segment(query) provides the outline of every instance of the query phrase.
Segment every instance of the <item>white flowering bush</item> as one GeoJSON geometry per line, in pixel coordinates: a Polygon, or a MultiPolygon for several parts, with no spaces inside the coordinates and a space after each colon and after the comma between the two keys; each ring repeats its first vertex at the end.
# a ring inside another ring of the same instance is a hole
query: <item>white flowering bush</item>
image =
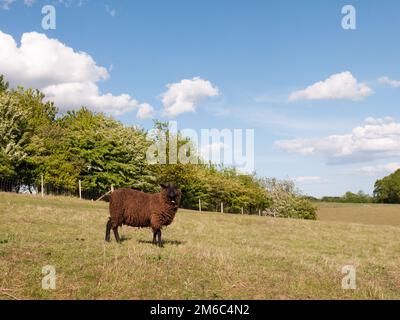
{"type": "Polygon", "coordinates": [[[269,192],[272,199],[272,202],[270,206],[264,213],[264,214],[276,217],[292,218],[314,220],[318,219],[316,214],[317,208],[312,202],[300,195],[300,193],[296,190],[293,181],[280,181],[276,179],[264,179],[263,182],[264,186],[269,192]]]}

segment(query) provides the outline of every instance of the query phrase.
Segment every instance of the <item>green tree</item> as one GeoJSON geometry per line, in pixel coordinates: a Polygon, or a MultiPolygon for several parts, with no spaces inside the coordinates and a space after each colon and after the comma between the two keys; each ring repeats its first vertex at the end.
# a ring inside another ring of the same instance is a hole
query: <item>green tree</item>
{"type": "Polygon", "coordinates": [[[400,203],[400,169],[393,173],[387,176],[382,179],[375,182],[374,195],[376,202],[383,203],[400,203]]]}
{"type": "Polygon", "coordinates": [[[0,75],[0,93],[8,90],[9,88],[9,83],[5,81],[4,76],[2,75],[0,75]]]}
{"type": "Polygon", "coordinates": [[[196,209],[200,198],[204,210],[219,210],[222,201],[226,212],[239,212],[243,209],[245,213],[256,213],[267,208],[281,208],[279,216],[306,218],[312,217],[313,207],[295,192],[293,185],[275,180],[259,179],[256,174],[240,174],[235,169],[204,162],[198,155],[194,142],[178,132],[172,132],[168,124],[158,121],[154,123],[155,135],[133,126],[125,126],[120,122],[101,113],[95,113],[85,108],[60,115],[53,103],[46,101],[44,95],[37,90],[19,88],[11,90],[4,78],[0,75],[0,177],[18,179],[20,184],[31,185],[39,182],[42,174],[46,184],[76,192],[79,179],[84,190],[93,190],[99,193],[108,191],[110,186],[135,188],[152,192],[159,189],[159,182],[176,182],[182,190],[182,206],[196,209]],[[149,164],[146,151],[157,142],[165,152],[166,156],[164,163],[149,164]],[[179,163],[178,153],[193,161],[179,163]],[[177,162],[170,161],[171,155],[176,157],[177,162]]]}
{"type": "Polygon", "coordinates": [[[51,102],[44,102],[44,95],[36,90],[25,90],[20,87],[15,90],[10,90],[3,77],[0,77],[0,176],[17,180],[21,184],[30,185],[34,183],[33,171],[34,167],[31,156],[35,155],[36,150],[31,143],[38,140],[39,134],[53,122],[57,111],[51,102]]]}
{"type": "Polygon", "coordinates": [[[133,127],[125,127],[119,122],[100,113],[96,114],[83,107],[80,111],[71,111],[59,119],[50,131],[44,136],[42,152],[37,159],[38,166],[37,174],[41,173],[45,175],[46,182],[66,187],[72,190],[76,189],[78,180],[82,180],[83,189],[89,190],[97,189],[103,192],[109,190],[111,185],[118,187],[127,187],[136,188],[146,191],[153,191],[156,178],[154,173],[146,163],[146,150],[149,144],[144,131],[133,127]]]}
{"type": "Polygon", "coordinates": [[[15,177],[17,174],[17,167],[23,162],[27,155],[24,151],[24,147],[28,141],[28,135],[26,134],[28,122],[28,111],[19,107],[17,99],[7,91],[0,91],[0,172],[1,177],[15,177]]]}

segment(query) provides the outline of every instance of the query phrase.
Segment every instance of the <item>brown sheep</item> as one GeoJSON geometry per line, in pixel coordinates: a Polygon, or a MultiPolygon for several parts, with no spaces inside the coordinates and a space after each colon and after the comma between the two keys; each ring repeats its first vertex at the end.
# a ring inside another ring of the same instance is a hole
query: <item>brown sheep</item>
{"type": "Polygon", "coordinates": [[[124,225],[142,228],[147,227],[151,227],[153,232],[153,244],[156,244],[156,236],[158,236],[158,245],[162,248],[161,233],[161,228],[172,223],[180,203],[181,192],[172,182],[165,185],[161,183],[162,191],[155,194],[150,194],[131,189],[120,189],[116,190],[111,194],[109,207],[110,217],[107,223],[105,240],[110,242],[110,230],[113,229],[116,241],[120,243],[120,238],[118,232],[118,227],[124,225]]]}

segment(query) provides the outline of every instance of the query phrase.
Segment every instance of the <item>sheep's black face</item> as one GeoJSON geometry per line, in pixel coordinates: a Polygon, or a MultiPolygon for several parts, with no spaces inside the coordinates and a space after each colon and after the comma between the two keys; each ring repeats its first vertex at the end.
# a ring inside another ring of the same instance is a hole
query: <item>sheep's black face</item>
{"type": "Polygon", "coordinates": [[[174,205],[178,206],[180,201],[181,193],[181,192],[177,186],[173,183],[169,183],[165,184],[162,184],[160,185],[165,193],[168,201],[174,205]]]}

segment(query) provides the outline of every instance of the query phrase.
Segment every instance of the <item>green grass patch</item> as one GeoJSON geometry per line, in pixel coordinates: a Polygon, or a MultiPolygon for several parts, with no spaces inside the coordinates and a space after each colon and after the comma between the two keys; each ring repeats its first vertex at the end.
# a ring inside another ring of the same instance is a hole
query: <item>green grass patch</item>
{"type": "Polygon", "coordinates": [[[363,205],[320,205],[319,221],[310,221],[180,210],[173,224],[163,230],[164,249],[151,245],[152,235],[150,229],[137,229],[124,226],[120,233],[124,238],[122,244],[104,242],[105,225],[108,217],[108,203],[86,201],[70,198],[55,197],[47,198],[0,193],[0,298],[39,299],[317,299],[383,299],[400,298],[400,232],[398,220],[399,210],[397,206],[363,205]],[[342,276],[341,271],[344,265],[355,265],[357,272],[357,289],[353,291],[341,289],[342,276]],[[57,273],[56,290],[43,290],[41,286],[42,276],[42,266],[53,265],[57,273]]]}

